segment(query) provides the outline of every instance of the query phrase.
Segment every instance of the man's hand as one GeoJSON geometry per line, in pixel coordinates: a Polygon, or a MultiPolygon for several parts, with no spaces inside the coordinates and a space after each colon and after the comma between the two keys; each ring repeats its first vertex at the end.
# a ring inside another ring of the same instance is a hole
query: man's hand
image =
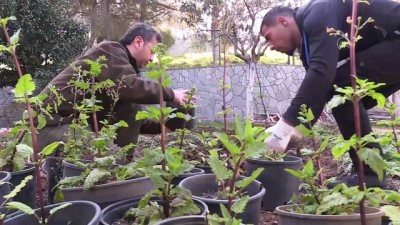
{"type": "MultiPolygon", "coordinates": [[[[175,95],[175,97],[173,101],[175,103],[181,105],[184,103],[185,104],[189,103],[188,102],[189,93],[190,91],[186,89],[182,89],[184,90],[173,90],[175,95]]],[[[192,101],[191,102],[195,101],[195,99],[196,98],[192,97],[192,101]]]]}
{"type": "Polygon", "coordinates": [[[289,146],[289,143],[294,144],[299,142],[303,137],[303,135],[292,126],[285,122],[283,118],[281,118],[276,124],[268,128],[265,132],[270,133],[269,137],[265,139],[265,143],[267,144],[267,151],[272,150],[273,150],[278,153],[282,153],[286,151],[288,146],[289,146]]]}

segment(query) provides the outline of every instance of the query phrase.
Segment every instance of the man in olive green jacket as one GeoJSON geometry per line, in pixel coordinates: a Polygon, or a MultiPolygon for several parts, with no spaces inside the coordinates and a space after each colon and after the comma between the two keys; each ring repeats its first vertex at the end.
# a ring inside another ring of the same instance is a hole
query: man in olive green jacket
{"type": "MultiPolygon", "coordinates": [[[[111,124],[123,120],[128,123],[129,127],[118,129],[115,144],[120,147],[137,142],[139,133],[143,133],[152,134],[160,132],[160,125],[154,121],[145,120],[141,121],[134,120],[137,112],[143,110],[143,104],[159,104],[159,86],[157,82],[145,80],[140,77],[139,69],[144,67],[153,60],[154,55],[151,49],[163,40],[161,35],[149,25],[140,23],[133,26],[122,38],[119,42],[106,41],[95,46],[80,57],[70,66],[64,70],[52,80],[50,84],[54,85],[61,93],[66,100],[58,108],[58,114],[54,116],[54,120],[48,122],[45,128],[41,130],[38,138],[40,147],[41,148],[55,141],[65,140],[64,135],[68,129],[73,117],[73,102],[82,100],[84,96],[77,95],[77,100],[73,91],[74,87],[68,84],[76,70],[75,68],[81,66],[83,70],[89,70],[88,65],[83,60],[88,59],[95,61],[100,56],[105,56],[107,66],[102,69],[101,73],[96,79],[97,82],[109,79],[118,84],[123,77],[123,86],[118,89],[119,99],[113,109],[114,114],[111,120],[111,124]]],[[[187,103],[188,90],[174,90],[170,88],[163,88],[164,101],[178,105],[178,104],[187,103]]],[[[113,102],[110,96],[105,93],[96,93],[96,99],[100,100],[103,110],[97,113],[97,120],[101,121],[107,118],[113,102]]],[[[47,86],[42,92],[49,94],[50,90],[47,86]]],[[[99,130],[102,125],[99,123],[99,130]]]]}

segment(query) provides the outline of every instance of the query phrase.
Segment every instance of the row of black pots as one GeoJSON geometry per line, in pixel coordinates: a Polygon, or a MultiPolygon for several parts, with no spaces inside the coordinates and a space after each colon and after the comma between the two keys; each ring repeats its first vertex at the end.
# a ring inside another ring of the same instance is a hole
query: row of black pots
{"type": "Polygon", "coordinates": [[[29,175],[32,175],[33,177],[21,190],[13,199],[15,201],[21,202],[31,207],[36,208],[36,189],[35,180],[36,182],[34,171],[35,169],[33,165],[29,164],[25,170],[14,172],[8,172],[0,171],[0,182],[7,182],[2,184],[0,187],[0,203],[4,202],[3,196],[8,194],[14,187],[20,184],[22,180],[29,175]]]}

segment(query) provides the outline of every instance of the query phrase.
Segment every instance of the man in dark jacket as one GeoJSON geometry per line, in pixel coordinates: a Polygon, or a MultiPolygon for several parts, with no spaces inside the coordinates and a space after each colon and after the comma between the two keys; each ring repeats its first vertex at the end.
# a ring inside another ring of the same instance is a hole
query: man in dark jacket
{"type": "MultiPolygon", "coordinates": [[[[301,104],[305,104],[312,109],[316,119],[320,116],[326,102],[330,100],[335,93],[333,86],[335,84],[342,87],[351,85],[350,77],[349,52],[348,48],[339,49],[340,42],[344,40],[337,36],[330,36],[327,32],[327,28],[333,28],[350,34],[350,26],[346,21],[347,17],[351,16],[352,6],[352,0],[312,0],[307,4],[294,10],[287,7],[279,7],[271,9],[264,17],[261,27],[261,35],[265,37],[269,44],[271,49],[290,55],[298,48],[304,66],[306,70],[306,75],[295,97],[279,122],[267,130],[273,134],[265,141],[270,148],[280,151],[285,151],[289,142],[296,142],[302,138],[301,134],[293,128],[300,123],[297,119],[301,104]]],[[[370,4],[358,3],[358,15],[364,21],[370,17],[375,21],[367,24],[358,34],[363,38],[356,43],[357,74],[359,78],[386,84],[376,91],[388,96],[400,89],[400,4],[391,0],[368,0],[370,4]]],[[[353,113],[353,106],[351,102],[347,102],[332,110],[334,117],[344,138],[348,139],[355,133],[353,113]]],[[[367,111],[376,105],[376,101],[370,98],[364,98],[360,103],[360,110],[362,135],[366,135],[372,131],[367,111]]],[[[384,182],[378,181],[377,176],[369,167],[365,166],[366,186],[383,186],[384,182]]],[[[351,185],[356,185],[358,179],[354,172],[340,180],[351,185]]],[[[353,162],[353,169],[357,167],[356,154],[353,148],[349,153],[353,162]]],[[[372,143],[370,147],[381,147],[372,143]]]]}
{"type": "MultiPolygon", "coordinates": [[[[137,142],[139,133],[143,133],[152,134],[160,132],[160,125],[154,121],[148,120],[135,121],[135,116],[137,112],[143,110],[143,104],[159,104],[159,86],[157,82],[145,80],[141,78],[139,69],[144,67],[153,60],[154,55],[151,49],[162,41],[162,37],[154,28],[147,24],[140,23],[135,25],[121,38],[120,42],[116,42],[108,41],[100,43],[89,50],[53,79],[50,83],[60,90],[62,95],[66,99],[58,108],[58,115],[53,115],[54,119],[48,122],[45,128],[40,131],[39,138],[39,146],[43,147],[55,141],[65,140],[64,134],[66,133],[73,118],[73,102],[82,100],[84,96],[78,94],[75,100],[74,87],[69,84],[77,67],[82,67],[82,70],[89,70],[88,64],[84,62],[85,58],[95,61],[100,56],[105,56],[107,66],[102,69],[101,74],[97,77],[97,81],[112,80],[116,85],[123,79],[123,85],[118,89],[119,99],[113,109],[114,114],[110,123],[112,124],[122,120],[128,123],[129,127],[118,129],[115,143],[120,147],[137,142]]],[[[174,90],[170,88],[162,88],[163,92],[164,101],[178,105],[182,103],[187,103],[188,94],[188,90],[174,90]]],[[[113,101],[111,97],[105,93],[96,93],[96,99],[101,100],[102,111],[97,112],[97,120],[101,121],[108,118],[108,114],[112,105],[113,101]]],[[[48,86],[41,92],[48,94],[50,91],[48,86]]],[[[102,124],[97,124],[101,128],[102,124]]]]}

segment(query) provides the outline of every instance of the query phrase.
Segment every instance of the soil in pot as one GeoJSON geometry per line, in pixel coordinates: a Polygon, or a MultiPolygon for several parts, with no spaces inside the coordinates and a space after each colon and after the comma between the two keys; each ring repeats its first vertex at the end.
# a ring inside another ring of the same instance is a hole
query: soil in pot
{"type": "MultiPolygon", "coordinates": [[[[293,205],[278,206],[275,211],[278,215],[280,225],[313,225],[361,225],[360,215],[356,213],[349,215],[321,215],[303,214],[292,212],[293,205]]],[[[381,225],[381,219],[384,213],[377,208],[371,207],[365,207],[367,224],[370,225],[381,225]]]]}
{"type": "Polygon", "coordinates": [[[14,187],[20,184],[23,179],[28,176],[31,175],[33,176],[33,179],[29,180],[26,185],[26,186],[22,188],[20,192],[13,198],[13,201],[15,201],[23,203],[31,207],[32,208],[36,208],[36,187],[35,183],[36,183],[35,169],[34,165],[30,164],[28,164],[26,168],[23,170],[9,173],[11,174],[11,178],[9,182],[14,186],[12,187],[14,187]]]}
{"type": "MultiPolygon", "coordinates": [[[[124,215],[127,210],[133,207],[137,207],[141,198],[133,198],[131,199],[126,200],[118,202],[117,202],[111,205],[104,209],[103,209],[102,213],[101,224],[106,225],[129,225],[133,222],[129,222],[122,219],[124,215]]],[[[207,209],[208,209],[206,204],[201,201],[194,199],[193,199],[195,203],[201,210],[201,216],[205,216],[207,209]]],[[[160,204],[163,202],[157,198],[151,198],[151,201],[156,201],[160,204]]]]}
{"type": "Polygon", "coordinates": [[[206,173],[205,172],[205,171],[199,168],[193,168],[192,170],[187,173],[185,173],[173,178],[172,183],[175,186],[179,185],[180,182],[184,179],[188,177],[197,175],[202,174],[206,173]]]}
{"type": "Polygon", "coordinates": [[[155,224],[156,225],[207,225],[205,216],[184,216],[182,217],[172,218],[161,221],[155,224]]]}
{"type": "MultiPolygon", "coordinates": [[[[190,190],[194,199],[200,200],[207,204],[210,214],[216,213],[221,215],[220,208],[221,203],[226,206],[229,200],[223,200],[201,197],[207,195],[215,196],[211,193],[216,193],[218,190],[218,186],[216,182],[216,178],[214,174],[203,174],[186,178],[178,185],[190,190]]],[[[243,223],[247,224],[251,224],[258,225],[260,220],[260,213],[262,197],[265,193],[265,189],[264,189],[259,181],[254,181],[244,190],[249,196],[249,201],[247,205],[244,213],[238,215],[237,218],[241,218],[243,223]]]]}
{"type": "Polygon", "coordinates": [[[265,195],[263,196],[262,207],[263,210],[272,211],[278,206],[284,205],[289,202],[293,194],[298,194],[299,190],[300,180],[285,171],[286,168],[294,170],[300,170],[302,166],[302,159],[298,157],[292,156],[286,156],[283,161],[276,161],[257,159],[247,159],[246,164],[246,175],[250,176],[253,171],[259,168],[264,168],[264,171],[256,179],[261,182],[266,191],[265,195]]]}
{"type": "MultiPolygon", "coordinates": [[[[101,211],[100,207],[96,204],[92,202],[84,201],[75,201],[71,203],[70,201],[71,205],[59,210],[52,216],[48,220],[47,225],[98,225],[101,217],[101,211]]],[[[38,221],[34,215],[27,215],[20,212],[19,214],[5,221],[3,225],[40,225],[39,221],[38,221]]],[[[47,216],[51,209],[52,209],[64,203],[57,204],[51,205],[45,207],[45,212],[47,216]]],[[[40,209],[36,209],[35,212],[40,215],[40,209]]]]}

